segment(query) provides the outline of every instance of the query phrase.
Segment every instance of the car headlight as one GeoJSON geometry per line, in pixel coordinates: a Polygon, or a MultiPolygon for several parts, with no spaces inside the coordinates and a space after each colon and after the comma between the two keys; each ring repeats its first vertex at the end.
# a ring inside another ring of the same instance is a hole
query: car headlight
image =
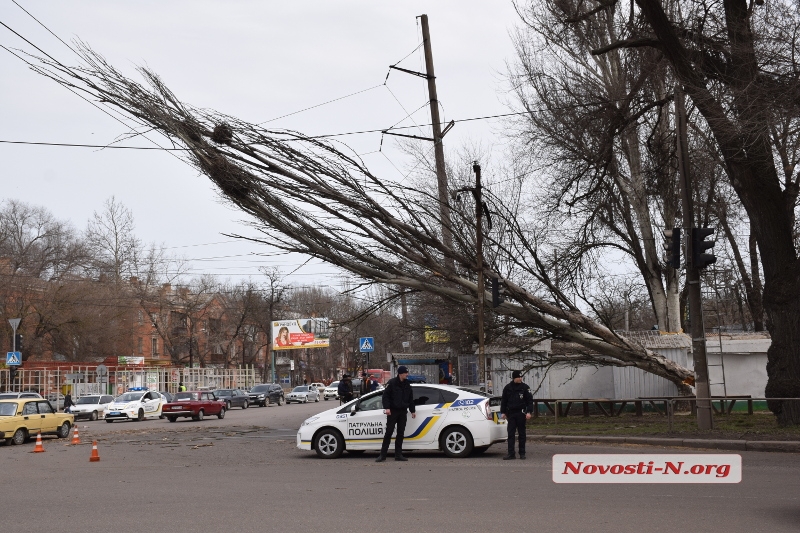
{"type": "Polygon", "coordinates": [[[319,419],[319,417],[317,416],[306,419],[301,426],[305,426],[310,424],[319,419]]]}
{"type": "Polygon", "coordinates": [[[257,397],[259,398],[263,398],[266,396],[263,394],[261,394],[257,397]]]}

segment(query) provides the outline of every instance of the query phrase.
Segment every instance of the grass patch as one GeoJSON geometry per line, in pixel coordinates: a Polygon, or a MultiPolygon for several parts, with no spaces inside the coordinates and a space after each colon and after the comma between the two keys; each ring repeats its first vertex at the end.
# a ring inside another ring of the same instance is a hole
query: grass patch
{"type": "Polygon", "coordinates": [[[530,420],[527,426],[528,434],[541,435],[569,435],[662,437],[749,440],[785,440],[800,441],[800,426],[780,427],[771,413],[765,412],[757,412],[752,415],[734,412],[728,415],[714,415],[714,429],[709,431],[698,431],[696,418],[688,413],[676,413],[673,419],[673,427],[670,433],[668,420],[666,416],[654,413],[646,413],[640,418],[629,412],[617,417],[572,415],[559,417],[557,425],[553,415],[541,416],[530,420]]]}

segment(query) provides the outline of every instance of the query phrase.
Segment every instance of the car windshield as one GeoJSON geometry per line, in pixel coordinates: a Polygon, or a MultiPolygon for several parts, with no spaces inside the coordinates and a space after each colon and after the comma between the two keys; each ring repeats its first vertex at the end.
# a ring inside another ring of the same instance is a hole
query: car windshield
{"type": "Polygon", "coordinates": [[[306,392],[310,389],[306,386],[297,386],[299,387],[295,387],[292,392],[306,392]]]}
{"type": "Polygon", "coordinates": [[[18,397],[18,393],[2,393],[4,394],[0,394],[0,399],[15,399],[18,397]]]}
{"type": "Polygon", "coordinates": [[[97,396],[86,396],[88,397],[83,397],[77,400],[76,404],[80,405],[83,404],[98,404],[101,397],[97,396]]]}
{"type": "Polygon", "coordinates": [[[232,396],[233,391],[229,390],[218,390],[214,393],[218,396],[232,396]]]}
{"type": "Polygon", "coordinates": [[[253,387],[250,391],[252,393],[265,392],[269,390],[269,385],[258,385],[253,387]]]}
{"type": "Polygon", "coordinates": [[[144,394],[141,392],[129,392],[119,396],[114,400],[118,403],[128,402],[139,401],[144,394]]]}
{"type": "Polygon", "coordinates": [[[0,403],[0,416],[15,416],[17,409],[17,403],[0,403]]]}
{"type": "Polygon", "coordinates": [[[334,381],[327,387],[329,388],[333,388],[338,387],[339,383],[339,381],[334,381]]]}
{"type": "Polygon", "coordinates": [[[185,392],[178,392],[174,397],[174,401],[186,401],[197,400],[199,396],[197,393],[185,392]]]}

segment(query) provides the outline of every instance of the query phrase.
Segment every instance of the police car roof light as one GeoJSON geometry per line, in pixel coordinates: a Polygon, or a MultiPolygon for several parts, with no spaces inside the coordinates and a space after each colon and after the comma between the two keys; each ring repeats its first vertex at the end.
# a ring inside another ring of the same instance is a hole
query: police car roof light
{"type": "Polygon", "coordinates": [[[150,390],[146,387],[132,387],[128,389],[128,392],[141,391],[145,391],[150,390]]]}

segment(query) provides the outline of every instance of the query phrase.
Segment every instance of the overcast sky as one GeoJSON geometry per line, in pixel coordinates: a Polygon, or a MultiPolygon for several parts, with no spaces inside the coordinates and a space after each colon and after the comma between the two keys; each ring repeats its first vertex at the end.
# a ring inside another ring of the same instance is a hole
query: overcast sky
{"type": "MultiPolygon", "coordinates": [[[[195,106],[211,108],[253,122],[266,121],[374,86],[380,86],[340,101],[272,121],[269,126],[293,129],[311,135],[378,129],[393,125],[427,101],[425,80],[394,71],[382,87],[389,66],[413,51],[421,41],[417,16],[425,12],[429,17],[439,97],[446,121],[508,112],[503,96],[505,63],[513,54],[509,34],[517,20],[510,0],[456,0],[381,2],[372,0],[146,1],[16,1],[66,42],[80,38],[126,73],[143,64],[156,71],[179,98],[195,106]]],[[[240,242],[229,242],[223,233],[248,233],[239,213],[223,204],[208,179],[168,153],[149,151],[23,146],[0,143],[2,198],[12,198],[47,207],[59,218],[71,220],[78,228],[112,195],[133,211],[140,239],[159,242],[190,259],[196,270],[233,278],[257,277],[259,265],[276,265],[288,274],[303,262],[299,257],[263,258],[251,254],[270,251],[240,242]]],[[[0,48],[0,140],[100,144],[110,143],[127,129],[52,81],[30,71],[24,63],[0,48]]],[[[359,154],[375,174],[401,180],[410,167],[394,140],[387,137],[379,154],[380,133],[340,137],[359,154]]],[[[0,20],[59,60],[75,66],[77,57],[10,0],[0,0],[0,20]]],[[[501,144],[499,120],[459,123],[445,139],[446,148],[466,143],[501,144]]],[[[291,281],[301,284],[335,284],[334,270],[311,264],[293,273],[291,281]]],[[[0,27],[0,45],[32,51],[31,47],[4,27],[0,27]]],[[[400,65],[413,70],[425,70],[421,48],[400,65]]],[[[423,108],[403,125],[430,123],[429,109],[423,108]]],[[[416,134],[431,135],[428,127],[416,134]]]]}

